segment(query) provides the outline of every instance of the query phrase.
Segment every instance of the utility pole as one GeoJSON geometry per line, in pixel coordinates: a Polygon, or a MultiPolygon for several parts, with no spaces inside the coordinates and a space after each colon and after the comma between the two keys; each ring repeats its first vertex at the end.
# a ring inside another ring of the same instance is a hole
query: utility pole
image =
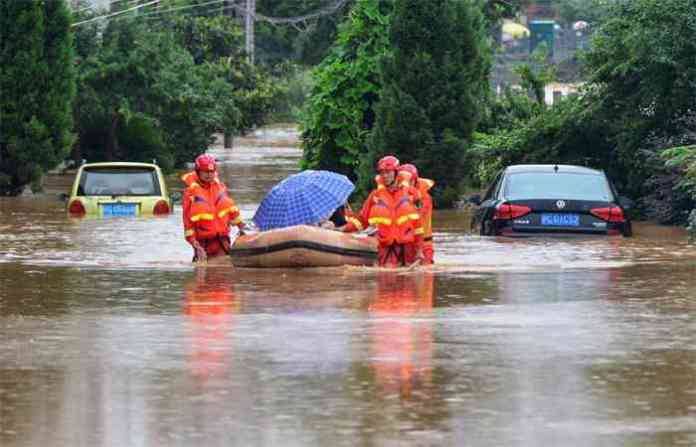
{"type": "Polygon", "coordinates": [[[254,26],[256,10],[256,0],[246,0],[245,23],[245,49],[247,53],[250,64],[254,65],[254,26]]]}

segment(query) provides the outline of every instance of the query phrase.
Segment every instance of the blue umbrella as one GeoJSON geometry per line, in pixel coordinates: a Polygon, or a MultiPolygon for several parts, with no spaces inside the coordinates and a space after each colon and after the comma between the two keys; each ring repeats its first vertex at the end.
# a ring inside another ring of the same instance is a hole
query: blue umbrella
{"type": "Polygon", "coordinates": [[[355,187],[346,176],[328,171],[320,171],[308,170],[290,176],[274,186],[261,203],[253,219],[257,226],[263,231],[271,229],[303,224],[315,224],[330,217],[336,208],[344,204],[355,187]]]}

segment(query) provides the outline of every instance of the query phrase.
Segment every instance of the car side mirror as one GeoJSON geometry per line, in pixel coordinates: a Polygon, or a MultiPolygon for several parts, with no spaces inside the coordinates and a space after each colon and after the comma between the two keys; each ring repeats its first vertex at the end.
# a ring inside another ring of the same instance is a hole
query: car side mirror
{"type": "Polygon", "coordinates": [[[469,197],[469,202],[477,206],[481,204],[481,197],[479,194],[475,194],[469,197]]]}
{"type": "Polygon", "coordinates": [[[631,209],[634,205],[634,201],[624,196],[620,196],[618,201],[622,208],[626,209],[627,210],[631,209]]]}
{"type": "Polygon", "coordinates": [[[67,203],[70,197],[70,195],[65,193],[61,193],[60,195],[59,193],[59,200],[60,200],[67,203]]]}

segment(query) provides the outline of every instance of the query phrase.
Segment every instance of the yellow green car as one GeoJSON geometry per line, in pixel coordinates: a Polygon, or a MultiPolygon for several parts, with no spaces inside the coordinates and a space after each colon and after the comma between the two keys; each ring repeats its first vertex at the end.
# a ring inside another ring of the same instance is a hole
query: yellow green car
{"type": "Polygon", "coordinates": [[[73,217],[93,216],[100,217],[163,215],[169,214],[173,208],[161,170],[156,164],[123,162],[105,162],[84,164],[78,169],[67,205],[68,214],[73,217]]]}

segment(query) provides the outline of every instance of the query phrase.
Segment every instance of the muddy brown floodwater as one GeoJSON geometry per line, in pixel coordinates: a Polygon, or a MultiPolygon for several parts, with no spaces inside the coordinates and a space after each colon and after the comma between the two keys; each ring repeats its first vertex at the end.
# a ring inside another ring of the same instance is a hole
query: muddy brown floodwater
{"type": "MultiPolygon", "coordinates": [[[[253,446],[399,445],[648,446],[696,445],[696,255],[682,230],[638,223],[633,238],[511,240],[480,237],[467,233],[469,217],[464,211],[439,211],[434,217],[437,265],[429,271],[387,272],[369,268],[282,270],[248,270],[220,267],[192,268],[191,251],[182,237],[180,208],[166,218],[69,219],[55,195],[26,198],[0,198],[0,441],[1,446],[253,446]]],[[[232,152],[214,151],[223,162],[222,175],[248,220],[268,188],[299,168],[294,129],[275,126],[240,141],[232,152]]]]}

